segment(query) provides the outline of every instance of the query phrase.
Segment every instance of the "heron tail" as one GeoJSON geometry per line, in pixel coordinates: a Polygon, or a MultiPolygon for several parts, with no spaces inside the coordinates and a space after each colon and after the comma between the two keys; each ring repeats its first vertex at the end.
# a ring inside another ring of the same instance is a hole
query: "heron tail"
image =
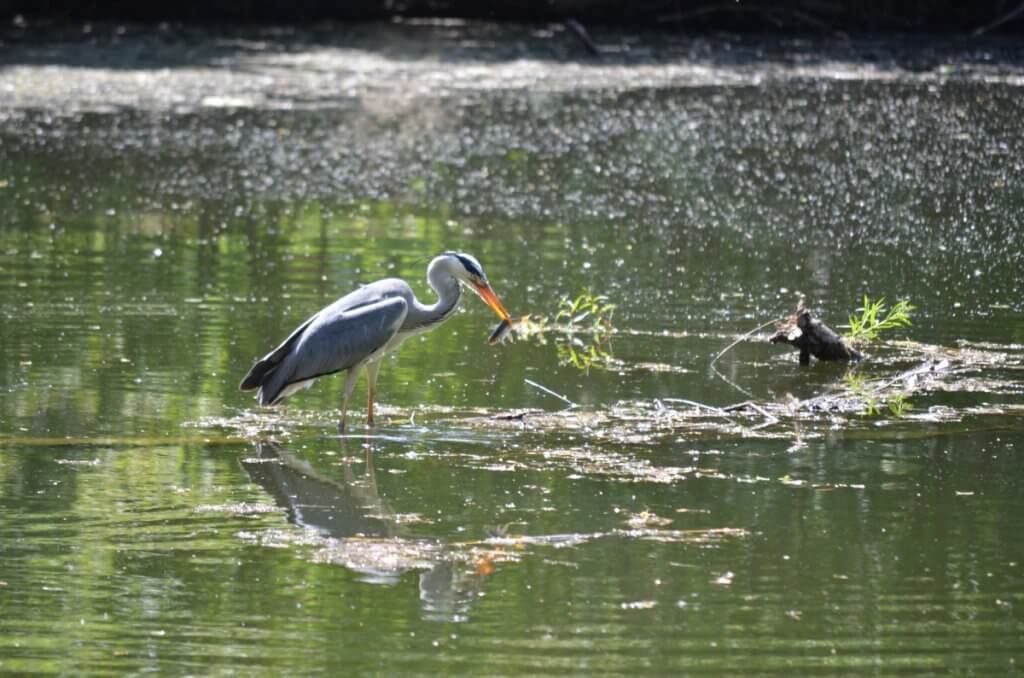
{"type": "Polygon", "coordinates": [[[243,391],[257,389],[256,398],[262,405],[274,405],[285,396],[282,392],[286,385],[286,379],[280,369],[283,361],[271,362],[267,360],[262,360],[255,364],[242,381],[239,388],[243,391]]]}
{"type": "Polygon", "coordinates": [[[253,390],[262,386],[264,382],[280,364],[280,360],[273,360],[272,356],[256,362],[242,380],[238,388],[243,391],[253,390]]]}
{"type": "Polygon", "coordinates": [[[254,367],[241,383],[240,390],[249,390],[258,389],[255,396],[260,405],[269,405],[276,404],[282,385],[280,380],[275,378],[277,375],[279,364],[275,364],[254,373],[259,365],[254,367]]]}
{"type": "Polygon", "coordinates": [[[274,398],[264,399],[262,394],[271,393],[275,397],[284,385],[284,379],[275,385],[272,390],[267,388],[281,365],[292,351],[306,329],[316,318],[318,314],[314,314],[301,325],[293,331],[291,335],[272,351],[256,362],[242,380],[239,386],[240,390],[245,391],[260,388],[258,396],[262,404],[269,404],[274,398]]]}

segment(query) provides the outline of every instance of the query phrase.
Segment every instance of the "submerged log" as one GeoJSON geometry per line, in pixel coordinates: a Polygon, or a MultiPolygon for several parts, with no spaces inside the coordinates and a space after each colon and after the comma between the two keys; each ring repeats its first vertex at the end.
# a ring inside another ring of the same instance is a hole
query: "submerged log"
{"type": "Polygon", "coordinates": [[[820,361],[857,361],[863,357],[860,353],[845,343],[841,336],[818,319],[813,317],[809,310],[805,307],[805,301],[801,300],[795,313],[785,323],[778,326],[776,332],[770,339],[771,343],[786,343],[800,350],[800,365],[809,365],[811,354],[820,361]]]}

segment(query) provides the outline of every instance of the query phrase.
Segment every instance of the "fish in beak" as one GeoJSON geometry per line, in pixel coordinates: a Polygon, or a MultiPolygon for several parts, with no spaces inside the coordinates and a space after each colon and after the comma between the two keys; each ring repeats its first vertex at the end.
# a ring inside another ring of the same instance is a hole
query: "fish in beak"
{"type": "Polygon", "coordinates": [[[504,341],[515,327],[529,318],[529,314],[518,318],[502,319],[500,323],[497,325],[488,339],[488,343],[492,345],[500,343],[504,341]]]}
{"type": "Polygon", "coordinates": [[[475,290],[481,298],[503,321],[507,321],[511,323],[511,317],[499,299],[491,288],[485,281],[481,283],[474,283],[475,290]]]}

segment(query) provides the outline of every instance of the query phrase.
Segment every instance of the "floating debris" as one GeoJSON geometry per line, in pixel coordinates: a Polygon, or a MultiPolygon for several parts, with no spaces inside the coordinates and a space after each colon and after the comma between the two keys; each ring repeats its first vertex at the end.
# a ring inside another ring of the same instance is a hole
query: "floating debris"
{"type": "MultiPolygon", "coordinates": [[[[998,418],[1011,427],[1024,416],[1024,404],[1010,399],[1024,393],[1020,376],[1024,369],[1024,346],[961,343],[954,348],[904,341],[877,344],[869,361],[857,367],[855,380],[842,371],[810,397],[779,396],[723,405],[706,404],[680,396],[580,405],[534,381],[528,383],[566,406],[559,409],[498,410],[480,407],[419,406],[409,409],[383,405],[378,410],[390,422],[374,430],[365,440],[416,441],[416,458],[441,455],[473,469],[512,473],[561,469],[569,479],[605,477],[624,482],[672,484],[695,478],[722,478],[736,482],[777,483],[803,487],[804,480],[744,477],[699,466],[695,461],[712,453],[703,446],[753,439],[785,441],[793,454],[805,449],[809,443],[843,430],[846,435],[897,438],[905,436],[907,427],[924,422],[946,426],[930,426],[918,435],[943,435],[964,419],[998,418]],[[670,442],[689,463],[667,463],[637,453],[637,448],[662,446],[670,442]],[[470,454],[465,445],[487,444],[487,454],[470,454]],[[980,394],[1009,396],[1000,402],[981,401],[980,394]],[[953,406],[947,396],[953,392],[966,395],[953,406]]],[[[202,420],[197,427],[219,426],[251,439],[286,438],[299,429],[335,431],[335,413],[291,408],[282,413],[243,411],[232,417],[202,420]]],[[[807,484],[808,490],[862,489],[855,486],[807,484]]]]}
{"type": "Polygon", "coordinates": [[[715,585],[726,587],[731,585],[735,576],[733,572],[728,571],[717,577],[710,582],[715,585]]]}
{"type": "Polygon", "coordinates": [[[205,504],[196,506],[193,510],[197,513],[227,513],[239,515],[254,515],[272,513],[279,513],[283,511],[277,505],[261,503],[237,502],[236,503],[216,504],[205,504]]]}
{"type": "Polygon", "coordinates": [[[622,610],[645,610],[652,609],[657,606],[657,601],[651,600],[641,600],[639,601],[622,602],[620,606],[622,610]]]}
{"type": "Polygon", "coordinates": [[[648,511],[632,514],[626,519],[626,524],[632,528],[655,527],[668,525],[672,523],[672,519],[662,517],[648,511]]]}

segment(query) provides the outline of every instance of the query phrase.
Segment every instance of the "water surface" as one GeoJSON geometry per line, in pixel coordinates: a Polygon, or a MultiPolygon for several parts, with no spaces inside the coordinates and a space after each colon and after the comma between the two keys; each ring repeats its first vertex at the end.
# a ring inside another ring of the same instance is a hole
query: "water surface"
{"type": "Polygon", "coordinates": [[[397,108],[360,95],[287,111],[261,105],[67,111],[11,107],[0,122],[0,394],[0,670],[12,673],[550,673],[1015,672],[1024,633],[1024,546],[1017,519],[1024,507],[1020,466],[1024,355],[1020,90],[1013,80],[793,76],[758,84],[745,64],[735,82],[597,86],[582,90],[523,86],[421,96],[397,108]],[[325,379],[278,411],[260,410],[236,385],[250,364],[316,309],[363,282],[398,274],[429,298],[423,272],[431,256],[448,248],[473,252],[512,312],[554,316],[560,297],[589,289],[617,303],[608,361],[584,371],[566,362],[564,334],[491,347],[484,342],[495,320],[474,298],[442,328],[406,345],[380,372],[381,425],[364,428],[359,387],[349,436],[334,432],[342,380],[325,379]],[[941,366],[905,387],[913,408],[905,416],[829,413],[766,419],[751,411],[721,419],[682,401],[721,407],[752,398],[777,412],[842,385],[844,367],[797,364],[795,355],[752,336],[709,369],[710,358],[750,328],[792,311],[801,293],[828,322],[840,325],[866,294],[912,300],[914,326],[871,350],[861,374],[881,380],[926,363],[941,366]],[[541,384],[579,405],[572,409],[525,380],[541,384]]]}

